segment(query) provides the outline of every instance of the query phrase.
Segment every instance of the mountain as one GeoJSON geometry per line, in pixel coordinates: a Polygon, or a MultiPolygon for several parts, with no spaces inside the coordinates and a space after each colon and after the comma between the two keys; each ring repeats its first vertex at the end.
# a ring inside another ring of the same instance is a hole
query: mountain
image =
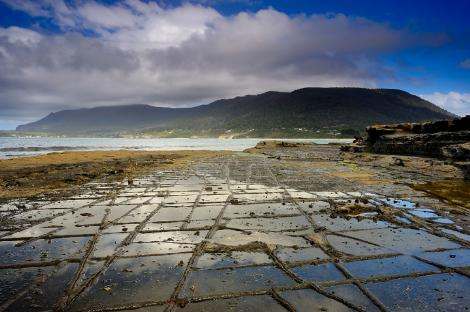
{"type": "Polygon", "coordinates": [[[158,136],[182,136],[193,135],[216,136],[229,133],[245,136],[310,136],[327,133],[351,135],[368,125],[382,123],[417,122],[444,119],[455,116],[429,102],[409,93],[400,90],[388,89],[342,88],[305,88],[289,92],[276,92],[272,91],[257,95],[251,95],[219,100],[206,105],[189,108],[169,108],[138,104],[132,105],[99,107],[86,109],[65,110],[50,114],[41,120],[16,127],[18,131],[35,131],[59,134],[79,135],[94,134],[152,134],[158,136]]]}

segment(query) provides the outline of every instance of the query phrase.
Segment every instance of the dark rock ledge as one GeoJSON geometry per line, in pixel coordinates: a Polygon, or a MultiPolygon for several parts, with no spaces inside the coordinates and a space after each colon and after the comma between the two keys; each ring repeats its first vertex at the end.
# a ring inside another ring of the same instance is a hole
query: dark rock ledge
{"type": "Polygon", "coordinates": [[[366,152],[382,154],[407,155],[416,156],[435,157],[448,160],[465,172],[470,172],[470,114],[465,117],[439,121],[422,123],[409,123],[389,125],[374,125],[366,128],[367,136],[365,140],[361,138],[356,138],[355,143],[347,146],[342,146],[341,150],[347,152],[366,152]]]}

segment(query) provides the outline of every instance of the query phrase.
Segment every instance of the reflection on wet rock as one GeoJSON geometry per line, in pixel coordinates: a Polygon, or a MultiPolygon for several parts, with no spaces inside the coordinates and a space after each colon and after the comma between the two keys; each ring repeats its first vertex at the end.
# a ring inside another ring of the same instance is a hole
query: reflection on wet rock
{"type": "MultiPolygon", "coordinates": [[[[470,308],[467,293],[470,288],[468,275],[470,251],[467,213],[454,214],[447,204],[394,184],[366,184],[370,187],[338,179],[329,170],[339,167],[342,175],[350,166],[331,162],[300,161],[291,166],[274,158],[244,154],[231,154],[192,163],[185,169],[149,172],[144,176],[116,182],[93,182],[85,185],[82,194],[55,200],[48,198],[32,201],[18,200],[0,205],[1,226],[0,231],[0,305],[5,311],[54,310],[78,311],[87,310],[105,311],[112,310],[149,312],[172,311],[288,311],[357,311],[463,311],[470,308]]],[[[302,157],[313,154],[293,149],[276,152],[302,157]]],[[[336,151],[329,145],[321,157],[329,157],[336,151]]]]}

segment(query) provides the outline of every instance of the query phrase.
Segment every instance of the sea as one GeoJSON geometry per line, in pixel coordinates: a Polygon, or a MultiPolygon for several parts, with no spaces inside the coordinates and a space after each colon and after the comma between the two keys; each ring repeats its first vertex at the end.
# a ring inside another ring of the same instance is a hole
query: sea
{"type": "MultiPolygon", "coordinates": [[[[244,139],[190,138],[155,138],[149,139],[145,138],[74,138],[52,137],[0,137],[0,158],[4,159],[45,154],[53,152],[74,151],[117,150],[125,149],[128,150],[226,150],[241,151],[248,148],[253,147],[260,141],[265,140],[277,140],[275,139],[258,139],[254,138],[244,139]]],[[[353,139],[282,139],[283,141],[300,142],[309,142],[318,144],[339,143],[351,143],[353,139]]]]}

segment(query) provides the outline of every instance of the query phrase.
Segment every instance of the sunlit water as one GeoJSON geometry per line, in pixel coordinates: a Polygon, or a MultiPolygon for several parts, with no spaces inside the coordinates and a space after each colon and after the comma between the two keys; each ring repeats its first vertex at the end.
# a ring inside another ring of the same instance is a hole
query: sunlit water
{"type": "MultiPolygon", "coordinates": [[[[120,149],[143,150],[229,150],[240,151],[254,146],[260,141],[265,139],[192,139],[188,138],[150,139],[107,138],[55,138],[48,137],[44,138],[0,138],[0,158],[10,158],[71,150],[116,150],[120,149]]],[[[320,144],[327,144],[331,142],[346,143],[352,142],[351,139],[282,139],[285,141],[310,142],[320,144]]]]}

